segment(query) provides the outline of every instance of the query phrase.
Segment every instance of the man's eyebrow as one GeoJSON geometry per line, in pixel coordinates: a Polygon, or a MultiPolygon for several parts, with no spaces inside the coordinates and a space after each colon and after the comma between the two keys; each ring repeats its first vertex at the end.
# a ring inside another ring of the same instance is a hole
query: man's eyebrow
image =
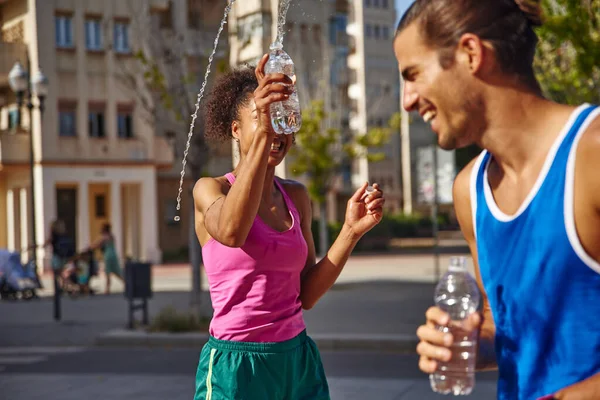
{"type": "Polygon", "coordinates": [[[405,68],[403,68],[401,73],[403,78],[406,80],[408,79],[417,68],[416,66],[412,65],[409,66],[405,68]]]}

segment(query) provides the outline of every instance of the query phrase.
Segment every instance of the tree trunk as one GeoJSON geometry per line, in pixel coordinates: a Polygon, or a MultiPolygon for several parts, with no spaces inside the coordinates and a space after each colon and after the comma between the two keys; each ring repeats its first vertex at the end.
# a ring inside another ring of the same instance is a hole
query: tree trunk
{"type": "Polygon", "coordinates": [[[329,247],[328,229],[327,218],[327,205],[325,200],[319,204],[320,210],[319,232],[320,246],[320,256],[323,257],[327,254],[329,247]]]}
{"type": "Polygon", "coordinates": [[[190,217],[189,238],[189,256],[191,267],[192,291],[191,290],[190,306],[195,315],[201,317],[201,295],[202,291],[201,278],[201,266],[202,262],[201,247],[197,238],[195,230],[195,212],[193,199],[192,197],[190,217]]]}

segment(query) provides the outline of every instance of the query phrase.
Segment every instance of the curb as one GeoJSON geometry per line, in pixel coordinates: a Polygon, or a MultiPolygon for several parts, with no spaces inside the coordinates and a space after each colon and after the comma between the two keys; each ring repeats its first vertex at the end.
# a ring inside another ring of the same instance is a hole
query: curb
{"type": "MultiPolygon", "coordinates": [[[[418,340],[417,335],[399,334],[394,335],[386,334],[313,334],[309,335],[316,344],[320,350],[336,351],[345,350],[359,350],[412,353],[416,351],[418,340]]],[[[95,346],[116,347],[191,347],[199,349],[208,341],[209,334],[203,333],[150,333],[143,331],[116,329],[104,333],[95,339],[95,346]]]]}

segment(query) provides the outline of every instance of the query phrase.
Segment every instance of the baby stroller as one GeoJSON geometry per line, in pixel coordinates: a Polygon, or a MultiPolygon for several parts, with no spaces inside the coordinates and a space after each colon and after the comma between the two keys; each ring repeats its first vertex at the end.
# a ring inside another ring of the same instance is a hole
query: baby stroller
{"type": "Polygon", "coordinates": [[[63,277],[63,290],[73,297],[82,294],[88,294],[92,295],[96,293],[89,287],[89,285],[91,278],[97,275],[98,270],[96,261],[92,250],[87,249],[76,255],[70,259],[71,263],[70,266],[65,269],[63,277]]]}
{"type": "Polygon", "coordinates": [[[13,252],[6,250],[0,250],[0,298],[5,299],[14,300],[19,298],[29,300],[37,297],[36,289],[41,287],[38,277],[35,270],[35,262],[31,261],[24,266],[21,262],[21,254],[17,252],[13,252]]]}

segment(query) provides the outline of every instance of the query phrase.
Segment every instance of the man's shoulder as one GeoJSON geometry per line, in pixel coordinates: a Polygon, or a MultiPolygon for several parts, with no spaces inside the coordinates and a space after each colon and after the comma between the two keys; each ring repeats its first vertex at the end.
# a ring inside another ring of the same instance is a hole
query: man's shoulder
{"type": "Polygon", "coordinates": [[[474,169],[479,167],[479,160],[483,153],[483,150],[467,164],[457,175],[454,181],[453,186],[453,192],[454,202],[470,202],[471,181],[474,171],[474,169]]]}
{"type": "Polygon", "coordinates": [[[589,189],[585,191],[598,199],[594,202],[600,210],[600,179],[598,179],[600,167],[600,136],[600,114],[596,114],[596,116],[590,123],[582,134],[577,147],[575,171],[577,179],[581,179],[587,189],[589,189]]]}

